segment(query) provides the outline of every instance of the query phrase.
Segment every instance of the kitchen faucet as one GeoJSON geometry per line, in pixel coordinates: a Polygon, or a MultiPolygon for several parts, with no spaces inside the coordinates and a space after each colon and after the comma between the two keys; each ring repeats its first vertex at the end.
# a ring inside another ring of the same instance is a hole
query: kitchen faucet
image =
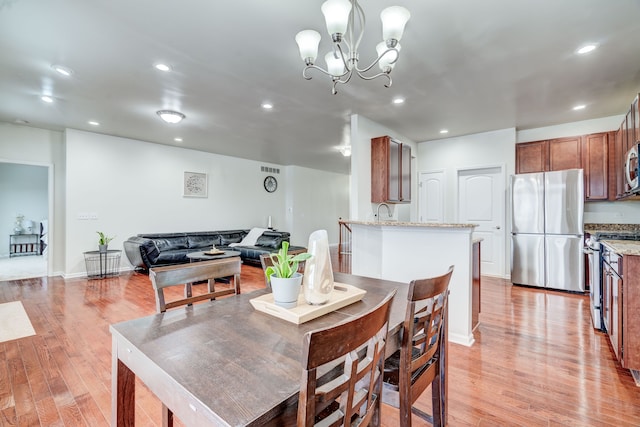
{"type": "Polygon", "coordinates": [[[381,206],[385,206],[387,208],[388,216],[390,219],[392,216],[389,206],[385,203],[379,203],[377,206],[376,215],[377,221],[380,221],[380,213],[379,215],[380,208],[381,206]]]}

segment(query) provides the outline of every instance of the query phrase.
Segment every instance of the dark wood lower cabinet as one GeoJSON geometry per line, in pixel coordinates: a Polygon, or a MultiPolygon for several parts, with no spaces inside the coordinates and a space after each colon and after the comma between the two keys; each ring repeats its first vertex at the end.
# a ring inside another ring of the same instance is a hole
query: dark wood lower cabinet
{"type": "Polygon", "coordinates": [[[472,251],[472,330],[476,329],[479,324],[479,315],[481,307],[481,262],[480,241],[473,242],[472,251]]]}

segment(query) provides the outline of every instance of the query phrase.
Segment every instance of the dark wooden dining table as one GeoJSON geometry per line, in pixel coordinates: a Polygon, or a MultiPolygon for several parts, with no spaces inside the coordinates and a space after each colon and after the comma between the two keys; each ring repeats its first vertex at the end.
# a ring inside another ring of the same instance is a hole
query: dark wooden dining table
{"type": "MultiPolygon", "coordinates": [[[[301,362],[303,336],[307,331],[330,326],[371,309],[391,290],[398,289],[391,308],[387,348],[387,356],[400,347],[398,335],[405,315],[408,284],[338,273],[334,273],[334,281],[352,285],[367,291],[362,300],[302,324],[298,325],[255,310],[249,301],[268,292],[261,290],[111,325],[112,341],[112,426],[133,426],[135,422],[135,380],[137,376],[186,426],[233,426],[284,425],[284,420],[294,420],[302,371],[301,362]]],[[[441,356],[445,357],[446,345],[441,356]]]]}

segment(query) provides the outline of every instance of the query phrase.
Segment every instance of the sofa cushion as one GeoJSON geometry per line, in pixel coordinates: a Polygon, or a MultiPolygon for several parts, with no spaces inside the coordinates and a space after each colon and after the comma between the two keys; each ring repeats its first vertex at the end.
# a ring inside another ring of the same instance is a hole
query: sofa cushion
{"type": "Polygon", "coordinates": [[[158,265],[167,265],[179,263],[188,263],[189,261],[187,254],[193,251],[192,250],[186,249],[180,249],[174,250],[161,252],[155,262],[158,265]]]}
{"type": "Polygon", "coordinates": [[[194,249],[200,249],[209,248],[213,246],[221,246],[221,235],[217,234],[194,233],[187,236],[189,248],[194,249]]]}
{"type": "Polygon", "coordinates": [[[263,234],[263,235],[259,237],[255,245],[255,246],[259,247],[263,247],[275,249],[280,249],[282,242],[282,238],[279,236],[267,235],[263,234]]]}
{"type": "Polygon", "coordinates": [[[239,233],[226,233],[221,235],[221,244],[225,246],[227,246],[232,243],[237,243],[241,242],[244,236],[242,233],[238,232],[239,233]]]}
{"type": "Polygon", "coordinates": [[[161,253],[167,251],[177,250],[182,249],[188,249],[188,242],[187,238],[184,234],[183,236],[170,237],[160,238],[152,238],[157,248],[161,253]]]}

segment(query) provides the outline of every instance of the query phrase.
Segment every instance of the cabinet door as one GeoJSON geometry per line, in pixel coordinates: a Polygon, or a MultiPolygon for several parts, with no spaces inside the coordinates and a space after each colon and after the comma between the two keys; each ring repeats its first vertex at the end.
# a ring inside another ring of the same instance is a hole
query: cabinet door
{"type": "Polygon", "coordinates": [[[516,144],[516,173],[519,174],[524,173],[543,172],[548,170],[548,141],[533,141],[535,142],[522,143],[516,144]]]}
{"type": "Polygon", "coordinates": [[[389,147],[388,152],[389,153],[388,160],[388,192],[387,201],[392,202],[397,202],[401,200],[400,188],[401,176],[401,151],[402,145],[398,142],[389,138],[388,143],[389,147]]]}
{"type": "Polygon", "coordinates": [[[624,152],[625,154],[632,146],[634,142],[635,138],[635,132],[633,104],[632,105],[628,112],[626,116],[625,129],[626,129],[625,136],[625,147],[624,152]]]}
{"type": "Polygon", "coordinates": [[[640,93],[635,99],[632,105],[632,109],[634,110],[634,126],[635,130],[633,133],[633,141],[640,141],[640,118],[639,101],[640,93]]]}
{"type": "Polygon", "coordinates": [[[583,136],[583,163],[585,186],[585,200],[608,200],[608,137],[607,133],[599,133],[583,136]]]}
{"type": "Polygon", "coordinates": [[[401,163],[401,173],[400,196],[400,200],[405,203],[411,201],[411,147],[403,143],[401,147],[402,152],[401,163]]]}
{"type": "Polygon", "coordinates": [[[608,334],[611,329],[611,291],[612,283],[611,274],[612,276],[611,268],[608,264],[603,262],[602,265],[602,280],[603,284],[602,295],[602,313],[605,331],[606,330],[608,334]]]}
{"type": "Polygon", "coordinates": [[[371,143],[371,203],[377,203],[386,202],[388,198],[388,172],[389,142],[388,144],[389,137],[384,136],[382,137],[372,138],[371,143]]]}
{"type": "Polygon", "coordinates": [[[611,326],[609,333],[610,341],[617,359],[621,361],[622,355],[622,294],[622,278],[612,271],[611,280],[611,302],[610,311],[611,326]]]}
{"type": "Polygon", "coordinates": [[[616,200],[622,197],[624,193],[624,182],[623,167],[624,163],[626,134],[625,127],[626,119],[625,119],[616,133],[613,161],[615,172],[615,178],[616,200]]]}
{"type": "Polygon", "coordinates": [[[579,136],[575,137],[555,139],[549,141],[549,171],[556,171],[570,169],[582,168],[582,163],[581,159],[582,155],[582,138],[579,136]]]}

